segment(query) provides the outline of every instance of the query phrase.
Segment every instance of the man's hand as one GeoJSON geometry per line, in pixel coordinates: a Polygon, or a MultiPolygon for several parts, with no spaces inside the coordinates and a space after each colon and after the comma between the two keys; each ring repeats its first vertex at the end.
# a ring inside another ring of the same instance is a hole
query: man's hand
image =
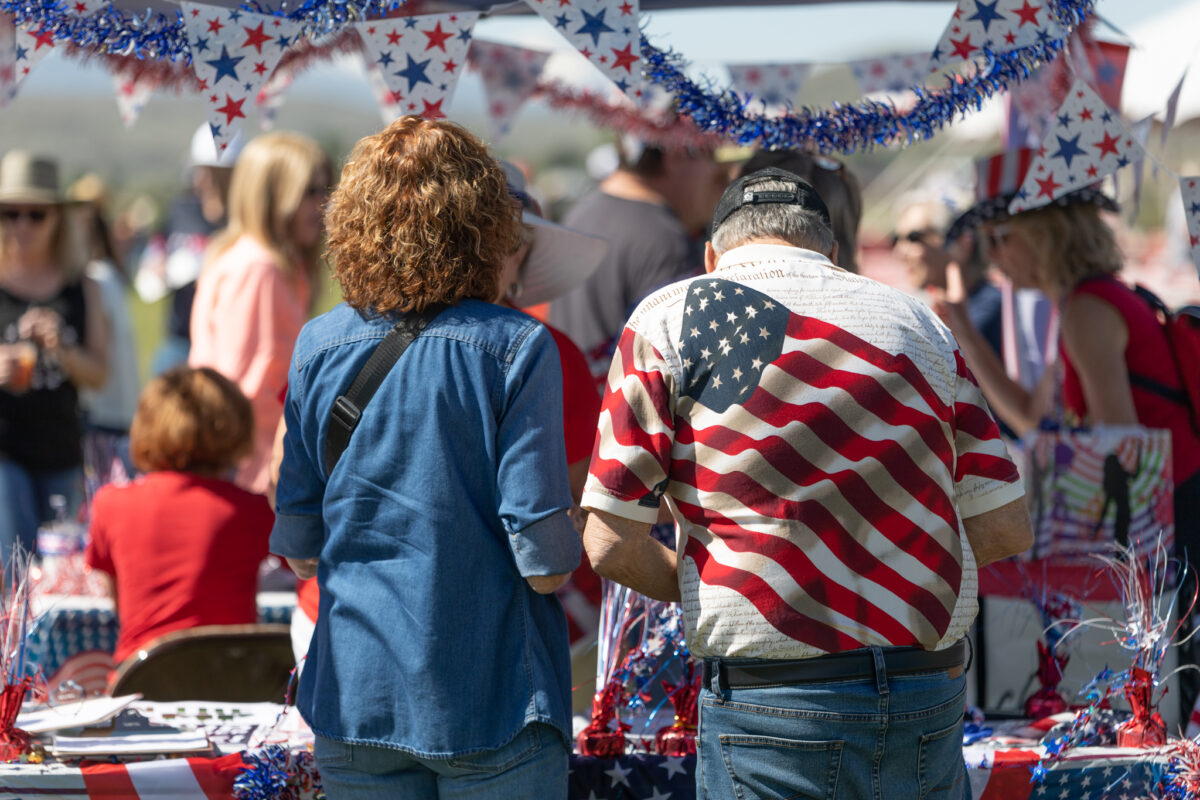
{"type": "Polygon", "coordinates": [[[288,565],[298,578],[305,580],[315,577],[317,573],[319,558],[303,559],[299,559],[285,558],[288,565]]]}
{"type": "Polygon", "coordinates": [[[623,518],[604,511],[592,510],[587,522],[583,538],[585,549],[595,571],[602,576],[618,582],[651,598],[664,601],[680,601],[680,593],[678,585],[676,554],[649,535],[653,525],[623,518]]]}

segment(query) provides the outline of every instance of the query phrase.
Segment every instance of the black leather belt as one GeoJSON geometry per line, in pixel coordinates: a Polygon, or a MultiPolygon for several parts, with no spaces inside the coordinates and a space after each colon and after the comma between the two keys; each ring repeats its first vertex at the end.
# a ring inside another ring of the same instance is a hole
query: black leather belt
{"type": "MultiPolygon", "coordinates": [[[[874,660],[870,649],[860,649],[799,660],[770,663],[739,664],[735,661],[721,660],[706,660],[704,666],[705,685],[710,686],[714,665],[718,665],[722,688],[752,688],[837,680],[841,681],[874,678],[874,660]]],[[[944,650],[931,651],[914,648],[882,648],[885,672],[890,675],[950,669],[964,666],[967,652],[967,644],[964,638],[944,650]]]]}

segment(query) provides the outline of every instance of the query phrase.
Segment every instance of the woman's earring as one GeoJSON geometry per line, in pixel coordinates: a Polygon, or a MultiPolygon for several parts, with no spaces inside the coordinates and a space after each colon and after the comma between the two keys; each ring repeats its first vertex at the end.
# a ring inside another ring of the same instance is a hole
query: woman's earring
{"type": "Polygon", "coordinates": [[[511,282],[506,295],[509,299],[514,300],[519,297],[523,290],[522,283],[518,280],[511,282]]]}

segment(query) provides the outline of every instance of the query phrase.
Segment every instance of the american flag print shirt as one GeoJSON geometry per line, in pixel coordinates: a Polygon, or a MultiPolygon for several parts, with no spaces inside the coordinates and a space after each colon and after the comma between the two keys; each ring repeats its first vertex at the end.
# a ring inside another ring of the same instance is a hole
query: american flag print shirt
{"type": "Polygon", "coordinates": [[[962,638],[977,611],[977,568],[960,521],[1022,498],[1024,490],[981,393],[948,330],[921,302],[872,280],[840,270],[818,253],[785,246],[754,244],[727,251],[713,273],[672,284],[641,303],[625,327],[611,365],[583,506],[630,519],[652,523],[665,496],[678,523],[679,578],[689,646],[698,657],[795,659],[875,645],[942,649],[962,638]]]}

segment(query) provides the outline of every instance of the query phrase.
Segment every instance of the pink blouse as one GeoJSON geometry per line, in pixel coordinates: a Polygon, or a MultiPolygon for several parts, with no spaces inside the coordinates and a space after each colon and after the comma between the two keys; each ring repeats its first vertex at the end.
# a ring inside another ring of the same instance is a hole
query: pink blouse
{"type": "Polygon", "coordinates": [[[275,254],[250,235],[244,235],[206,267],[198,281],[191,319],[191,347],[188,363],[192,367],[209,366],[236,382],[252,403],[255,421],[255,442],[252,454],[241,464],[234,482],[250,491],[263,494],[267,490],[269,461],[276,428],[282,415],[282,399],[294,343],[308,316],[312,290],[307,276],[299,269],[290,277],[283,272],[275,254]]]}

